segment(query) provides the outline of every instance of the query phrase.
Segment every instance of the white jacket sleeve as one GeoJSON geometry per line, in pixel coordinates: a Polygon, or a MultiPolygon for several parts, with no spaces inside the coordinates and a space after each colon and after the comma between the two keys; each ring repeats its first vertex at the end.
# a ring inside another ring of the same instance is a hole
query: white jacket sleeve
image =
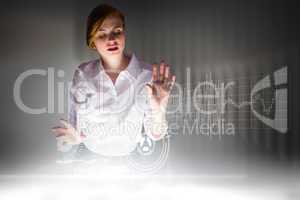
{"type": "MultiPolygon", "coordinates": [[[[69,87],[68,88],[68,121],[73,127],[77,129],[77,117],[76,104],[74,100],[74,95],[76,84],[82,80],[81,73],[79,69],[77,69],[74,74],[71,86],[69,87]]],[[[63,143],[62,141],[58,140],[57,143],[57,150],[63,152],[67,152],[71,150],[73,145],[71,144],[63,143]]]]}

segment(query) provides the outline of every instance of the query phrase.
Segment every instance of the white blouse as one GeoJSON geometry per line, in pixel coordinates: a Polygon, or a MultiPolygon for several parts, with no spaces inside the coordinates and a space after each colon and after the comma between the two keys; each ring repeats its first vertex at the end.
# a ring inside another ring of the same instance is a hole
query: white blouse
{"type": "MultiPolygon", "coordinates": [[[[149,104],[149,97],[145,85],[151,82],[152,76],[151,66],[140,61],[132,53],[128,67],[124,70],[120,72],[114,85],[112,81],[106,73],[101,63],[100,59],[94,60],[81,64],[76,70],[73,78],[73,82],[70,90],[69,115],[69,122],[80,132],[86,136],[83,142],[87,148],[93,152],[106,156],[122,156],[127,155],[134,150],[141,138],[143,130],[153,140],[162,139],[167,133],[167,122],[164,118],[163,123],[153,124],[152,113],[149,104]],[[160,138],[152,137],[158,133],[160,134],[160,138]]],[[[68,151],[72,145],[62,145],[60,151],[68,151]]]]}

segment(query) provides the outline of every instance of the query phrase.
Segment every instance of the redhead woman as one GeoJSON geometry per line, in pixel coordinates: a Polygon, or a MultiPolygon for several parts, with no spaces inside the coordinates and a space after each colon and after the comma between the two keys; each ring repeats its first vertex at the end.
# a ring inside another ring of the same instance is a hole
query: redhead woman
{"type": "Polygon", "coordinates": [[[158,64],[149,65],[138,59],[134,53],[128,54],[124,51],[126,43],[125,18],[121,11],[108,5],[102,4],[93,9],[87,19],[87,25],[86,40],[88,47],[96,51],[100,55],[98,59],[89,61],[81,64],[75,71],[72,84],[70,91],[69,114],[69,120],[60,119],[63,126],[53,128],[52,130],[60,145],[59,148],[62,151],[68,151],[74,147],[83,146],[89,151],[102,156],[125,156],[130,154],[136,147],[140,139],[143,132],[153,140],[160,140],[166,136],[168,126],[166,118],[166,109],[171,89],[175,81],[175,76],[171,74],[169,66],[163,61],[158,64]]]}

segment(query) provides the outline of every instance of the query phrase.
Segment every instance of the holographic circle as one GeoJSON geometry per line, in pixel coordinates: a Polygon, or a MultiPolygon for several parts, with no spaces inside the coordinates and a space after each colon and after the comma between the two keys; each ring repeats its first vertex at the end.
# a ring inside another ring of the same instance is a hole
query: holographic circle
{"type": "MultiPolygon", "coordinates": [[[[161,147],[158,152],[156,151],[157,155],[155,159],[150,162],[142,162],[146,160],[147,156],[152,156],[150,155],[141,155],[140,159],[135,159],[135,156],[128,156],[127,159],[127,163],[129,168],[133,170],[137,173],[148,174],[153,174],[157,172],[163,167],[164,167],[167,161],[169,153],[170,147],[170,141],[169,137],[166,137],[161,140],[161,147]]],[[[155,145],[156,149],[158,145],[155,145]]],[[[141,153],[138,150],[137,153],[141,153]]],[[[152,154],[155,152],[154,150],[152,154]]]]}

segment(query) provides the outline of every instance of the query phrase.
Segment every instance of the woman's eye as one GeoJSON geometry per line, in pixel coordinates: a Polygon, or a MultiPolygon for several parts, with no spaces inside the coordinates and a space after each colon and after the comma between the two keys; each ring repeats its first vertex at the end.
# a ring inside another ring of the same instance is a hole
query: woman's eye
{"type": "Polygon", "coordinates": [[[118,29],[114,31],[115,36],[116,35],[120,35],[122,32],[122,30],[120,29],[118,29]]]}
{"type": "Polygon", "coordinates": [[[104,34],[100,34],[99,33],[98,38],[105,38],[107,36],[104,34]]]}
{"type": "Polygon", "coordinates": [[[98,33],[96,36],[96,38],[100,38],[101,39],[106,37],[106,34],[104,33],[98,33]]]}

